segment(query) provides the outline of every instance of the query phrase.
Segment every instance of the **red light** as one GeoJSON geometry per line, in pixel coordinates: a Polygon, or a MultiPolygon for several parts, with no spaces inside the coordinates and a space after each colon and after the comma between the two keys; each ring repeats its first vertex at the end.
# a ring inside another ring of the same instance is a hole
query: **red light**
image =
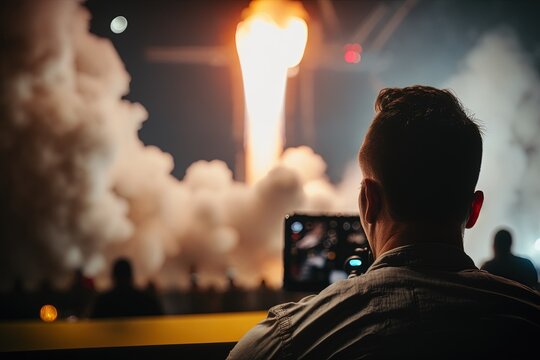
{"type": "Polygon", "coordinates": [[[361,59],[361,55],[356,52],[352,51],[348,50],[350,51],[346,51],[344,55],[344,60],[348,63],[359,63],[361,59]]]}
{"type": "Polygon", "coordinates": [[[362,48],[359,44],[355,43],[353,44],[346,44],[344,47],[345,52],[344,53],[344,60],[348,63],[352,64],[359,63],[361,60],[361,56],[362,48]]]}

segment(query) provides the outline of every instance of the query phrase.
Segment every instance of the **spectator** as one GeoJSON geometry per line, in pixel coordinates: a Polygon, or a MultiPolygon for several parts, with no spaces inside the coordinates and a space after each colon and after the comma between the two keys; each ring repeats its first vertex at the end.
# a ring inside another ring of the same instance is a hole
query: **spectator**
{"type": "Polygon", "coordinates": [[[66,294],[66,316],[73,316],[77,318],[81,318],[88,317],[88,312],[95,293],[94,287],[92,278],[85,277],[81,269],[77,269],[75,272],[73,281],[66,294]]]}
{"type": "Polygon", "coordinates": [[[492,274],[504,277],[521,283],[532,288],[537,288],[537,271],[532,262],[528,259],[514,255],[511,250],[513,240],[510,231],[506,229],[501,229],[496,232],[493,242],[493,247],[494,257],[486,262],[480,268],[492,274]]]}

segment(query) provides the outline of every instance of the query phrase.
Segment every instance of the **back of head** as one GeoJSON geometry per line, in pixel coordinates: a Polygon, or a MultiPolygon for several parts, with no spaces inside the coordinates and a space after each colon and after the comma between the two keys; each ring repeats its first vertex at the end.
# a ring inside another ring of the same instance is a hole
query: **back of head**
{"type": "Polygon", "coordinates": [[[482,139],[479,127],[465,112],[458,100],[450,91],[424,86],[413,86],[404,88],[387,88],[380,92],[375,105],[377,113],[369,129],[360,153],[360,160],[363,171],[368,171],[382,184],[392,218],[397,221],[463,222],[468,214],[479,174],[482,154],[482,139]]]}
{"type": "Polygon", "coordinates": [[[112,273],[114,282],[116,286],[127,286],[132,284],[133,280],[133,276],[131,263],[129,259],[125,258],[121,258],[116,260],[113,266],[113,271],[112,273]]]}
{"type": "Polygon", "coordinates": [[[494,250],[496,255],[501,255],[510,254],[512,243],[512,236],[509,231],[505,229],[500,229],[502,230],[497,231],[495,235],[493,244],[494,250]]]}

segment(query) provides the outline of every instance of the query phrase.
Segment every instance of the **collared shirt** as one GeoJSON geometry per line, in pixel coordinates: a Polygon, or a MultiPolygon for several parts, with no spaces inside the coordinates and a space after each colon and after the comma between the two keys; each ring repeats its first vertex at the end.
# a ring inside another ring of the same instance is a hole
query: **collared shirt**
{"type": "Polygon", "coordinates": [[[491,353],[515,355],[513,345],[523,352],[528,344],[536,351],[536,343],[540,338],[540,294],[534,290],[510,280],[495,276],[477,268],[470,257],[459,248],[439,243],[406,245],[389,251],[377,259],[365,274],[332,284],[317,295],[311,295],[298,302],[281,304],[270,309],[267,318],[246,333],[229,355],[228,359],[333,359],[404,358],[417,353],[434,359],[483,354],[491,353]]]}

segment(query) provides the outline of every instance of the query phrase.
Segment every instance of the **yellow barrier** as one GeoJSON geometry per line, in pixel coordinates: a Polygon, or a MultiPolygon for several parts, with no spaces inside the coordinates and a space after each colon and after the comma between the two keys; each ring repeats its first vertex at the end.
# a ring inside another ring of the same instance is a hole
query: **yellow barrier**
{"type": "Polygon", "coordinates": [[[34,321],[24,321],[0,323],[0,351],[19,351],[65,349],[157,345],[184,344],[236,342],[253,326],[266,317],[267,312],[243,312],[241,313],[229,313],[133,318],[127,319],[83,320],[74,322],[60,321],[49,323],[34,321]]]}

